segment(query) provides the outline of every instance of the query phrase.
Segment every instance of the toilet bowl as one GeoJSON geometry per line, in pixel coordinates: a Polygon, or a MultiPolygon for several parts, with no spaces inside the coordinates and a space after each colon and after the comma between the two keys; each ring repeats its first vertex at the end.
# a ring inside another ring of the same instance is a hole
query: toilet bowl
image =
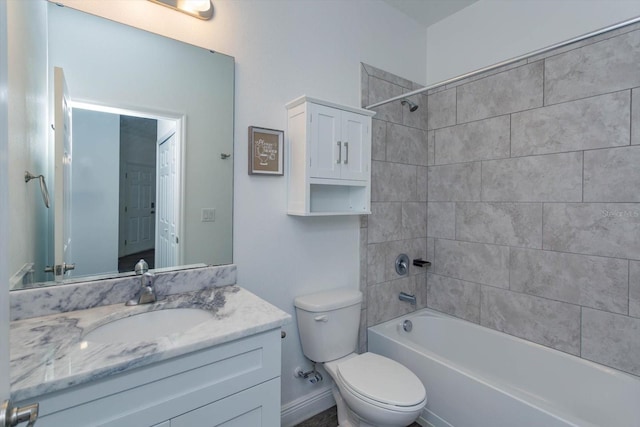
{"type": "Polygon", "coordinates": [[[404,427],[416,420],[426,404],[426,392],[420,380],[408,369],[399,363],[385,357],[372,353],[365,353],[358,355],[354,353],[337,360],[328,362],[323,365],[336,384],[333,391],[339,412],[342,408],[342,420],[339,413],[339,423],[340,427],[350,427],[354,426],[365,427],[369,426],[382,427],[404,427]]]}
{"type": "Polygon", "coordinates": [[[407,368],[395,361],[373,353],[355,354],[357,342],[362,295],[360,291],[348,289],[339,289],[295,298],[294,302],[303,352],[307,358],[317,363],[321,363],[334,381],[332,390],[337,406],[339,427],[405,427],[417,419],[426,404],[427,398],[425,388],[419,379],[407,368]]]}

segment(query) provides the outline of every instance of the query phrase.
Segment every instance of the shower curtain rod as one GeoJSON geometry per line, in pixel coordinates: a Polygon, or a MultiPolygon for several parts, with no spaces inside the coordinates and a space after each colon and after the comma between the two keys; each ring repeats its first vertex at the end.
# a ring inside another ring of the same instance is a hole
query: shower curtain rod
{"type": "Polygon", "coordinates": [[[612,25],[571,39],[558,43],[549,46],[517,57],[503,61],[493,65],[481,68],[471,72],[452,78],[409,92],[393,97],[389,99],[371,104],[365,107],[365,109],[370,109],[392,102],[399,100],[445,85],[457,82],[470,77],[473,77],[482,73],[500,68],[534,56],[542,54],[558,48],[602,34],[611,31],[639,22],[640,22],[640,16],[635,18],[612,25]]]}

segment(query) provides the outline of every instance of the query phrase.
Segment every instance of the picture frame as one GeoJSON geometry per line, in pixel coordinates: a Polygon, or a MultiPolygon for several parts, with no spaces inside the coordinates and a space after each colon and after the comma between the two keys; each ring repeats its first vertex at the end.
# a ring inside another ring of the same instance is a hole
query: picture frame
{"type": "Polygon", "coordinates": [[[249,175],[261,175],[284,176],[284,131],[280,130],[249,126],[248,131],[249,148],[248,151],[248,171],[249,175]]]}

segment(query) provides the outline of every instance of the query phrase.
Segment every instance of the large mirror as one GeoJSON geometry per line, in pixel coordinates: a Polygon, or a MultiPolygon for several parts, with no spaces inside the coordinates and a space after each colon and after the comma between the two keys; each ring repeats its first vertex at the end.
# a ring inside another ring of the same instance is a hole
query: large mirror
{"type": "MultiPolygon", "coordinates": [[[[25,170],[45,178],[52,205],[46,209],[38,180],[11,183],[11,243],[10,266],[14,274],[10,284],[14,289],[111,276],[133,271],[134,264],[143,257],[153,269],[199,264],[216,265],[232,263],[232,243],[234,58],[41,0],[33,2],[11,2],[9,12],[25,21],[11,25],[10,59],[23,64],[25,79],[15,75],[22,71],[15,65],[13,78],[29,103],[30,92],[44,87],[49,128],[42,143],[36,133],[27,143],[9,145],[11,175],[24,175],[25,170]],[[41,79],[33,70],[44,63],[41,79]],[[38,22],[38,16],[46,21],[46,31],[38,22]],[[39,47],[44,38],[46,49],[39,47]]],[[[23,129],[13,135],[29,133],[29,117],[10,124],[23,129]]],[[[14,92],[9,102],[17,117],[31,114],[10,102],[21,98],[14,92]]]]}

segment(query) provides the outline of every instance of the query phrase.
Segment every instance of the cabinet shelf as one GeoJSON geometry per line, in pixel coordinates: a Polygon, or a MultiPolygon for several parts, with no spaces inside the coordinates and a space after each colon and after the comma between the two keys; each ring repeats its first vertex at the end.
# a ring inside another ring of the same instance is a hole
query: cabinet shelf
{"type": "Polygon", "coordinates": [[[302,216],[321,216],[370,214],[371,150],[371,118],[375,112],[358,108],[343,106],[333,103],[303,96],[286,104],[288,112],[288,164],[288,214],[302,216]]]}

